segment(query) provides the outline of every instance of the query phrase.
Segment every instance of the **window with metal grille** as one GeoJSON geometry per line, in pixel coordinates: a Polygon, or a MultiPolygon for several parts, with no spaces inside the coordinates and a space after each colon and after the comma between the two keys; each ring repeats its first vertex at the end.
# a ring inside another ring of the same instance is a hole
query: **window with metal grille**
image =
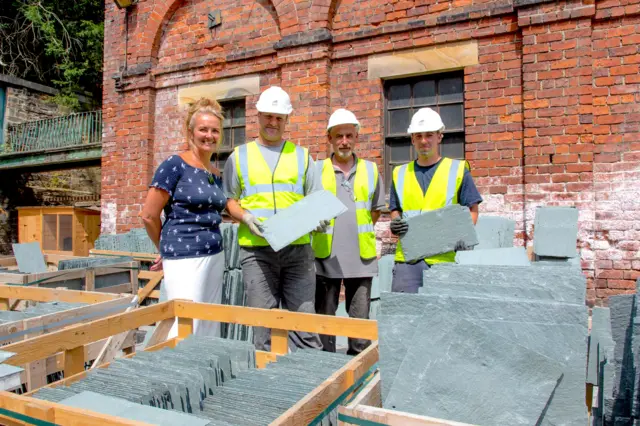
{"type": "Polygon", "coordinates": [[[392,171],[395,166],[410,162],[416,158],[416,154],[411,142],[410,136],[407,132],[413,114],[422,107],[430,107],[439,113],[445,125],[444,137],[440,147],[440,155],[452,158],[464,159],[464,78],[463,71],[422,76],[403,79],[387,80],[384,85],[385,99],[385,187],[389,190],[392,179],[392,171]]]}
{"type": "Polygon", "coordinates": [[[217,158],[218,168],[223,168],[225,162],[235,147],[246,143],[246,121],[245,116],[246,110],[244,98],[235,100],[221,101],[220,103],[225,118],[223,122],[223,140],[218,150],[217,158]]]}

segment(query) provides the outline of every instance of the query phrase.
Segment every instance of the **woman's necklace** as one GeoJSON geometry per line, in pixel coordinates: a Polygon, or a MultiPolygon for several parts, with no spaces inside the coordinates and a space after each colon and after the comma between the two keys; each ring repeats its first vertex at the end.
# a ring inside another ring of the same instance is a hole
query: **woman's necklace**
{"type": "Polygon", "coordinates": [[[214,183],[214,179],[213,174],[209,169],[209,168],[204,165],[201,161],[198,156],[193,153],[193,151],[191,151],[192,155],[194,158],[205,171],[207,173],[208,179],[209,184],[213,185],[214,183]]]}

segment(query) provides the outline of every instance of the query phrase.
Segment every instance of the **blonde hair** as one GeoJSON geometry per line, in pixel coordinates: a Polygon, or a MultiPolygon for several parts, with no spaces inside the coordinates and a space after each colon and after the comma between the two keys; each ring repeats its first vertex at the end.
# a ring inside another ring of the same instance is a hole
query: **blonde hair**
{"type": "Polygon", "coordinates": [[[222,125],[224,118],[221,107],[217,101],[213,99],[203,97],[194,103],[189,105],[185,122],[185,128],[188,142],[191,143],[193,130],[195,125],[195,119],[198,114],[209,114],[218,118],[220,122],[220,138],[218,142],[218,145],[222,143],[223,137],[222,125]]]}

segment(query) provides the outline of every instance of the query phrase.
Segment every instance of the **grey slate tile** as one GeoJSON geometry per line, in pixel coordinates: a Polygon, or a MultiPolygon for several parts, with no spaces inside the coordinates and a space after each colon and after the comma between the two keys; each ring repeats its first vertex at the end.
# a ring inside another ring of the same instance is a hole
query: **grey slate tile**
{"type": "Polygon", "coordinates": [[[455,260],[457,264],[480,265],[493,265],[516,266],[530,266],[530,262],[524,247],[509,247],[507,248],[477,249],[465,251],[460,251],[456,253],[455,260]]]}
{"type": "Polygon", "coordinates": [[[479,243],[474,250],[485,249],[512,247],[515,233],[515,221],[504,217],[486,215],[482,214],[478,218],[477,222],[475,226],[479,243]]]}
{"type": "Polygon", "coordinates": [[[321,220],[329,220],[334,218],[347,211],[346,206],[334,195],[330,191],[322,190],[313,193],[285,209],[280,211],[263,223],[264,230],[263,234],[265,238],[274,251],[278,251],[299,238],[313,231],[319,224],[321,220]]]}
{"type": "Polygon", "coordinates": [[[40,273],[47,272],[47,268],[43,254],[40,248],[40,244],[37,242],[32,242],[28,243],[16,243],[12,244],[13,251],[15,256],[19,271],[22,273],[40,273]]]}
{"type": "Polygon", "coordinates": [[[587,383],[592,384],[596,386],[600,386],[600,363],[606,361],[607,348],[612,348],[615,344],[612,337],[611,328],[611,320],[609,308],[597,307],[592,308],[592,322],[589,343],[587,375],[587,383]]]}
{"type": "Polygon", "coordinates": [[[383,292],[381,295],[381,314],[386,315],[422,315],[426,306],[430,303],[430,299],[425,296],[417,296],[412,294],[391,292],[383,292]]]}
{"type": "Polygon", "coordinates": [[[157,408],[135,404],[120,398],[111,397],[92,392],[83,392],[60,401],[61,404],[105,414],[113,415],[131,420],[139,421],[153,424],[161,426],[172,426],[176,425],[193,426],[205,426],[209,424],[208,420],[202,419],[195,416],[181,413],[173,411],[163,410],[157,408]]]}
{"type": "Polygon", "coordinates": [[[578,227],[578,209],[570,207],[559,207],[552,206],[548,207],[537,207],[534,222],[534,239],[533,244],[535,253],[540,256],[565,257],[576,257],[576,250],[578,227]]]}
{"type": "Polygon", "coordinates": [[[440,209],[425,212],[419,215],[407,219],[409,230],[404,236],[400,237],[403,253],[407,262],[451,251],[455,248],[459,241],[464,242],[466,246],[471,247],[479,244],[469,209],[459,205],[451,205],[440,209]]]}
{"type": "Polygon", "coordinates": [[[385,403],[385,407],[433,417],[476,424],[507,425],[531,425],[536,423],[548,402],[562,374],[562,365],[484,328],[436,307],[425,311],[424,316],[417,326],[411,346],[401,366],[385,403]]]}

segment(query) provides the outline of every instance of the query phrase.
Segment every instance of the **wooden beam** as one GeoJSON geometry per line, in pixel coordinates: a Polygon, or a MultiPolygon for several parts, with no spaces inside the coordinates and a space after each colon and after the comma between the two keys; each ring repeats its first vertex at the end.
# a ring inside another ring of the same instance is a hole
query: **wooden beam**
{"type": "Polygon", "coordinates": [[[7,298],[0,298],[0,310],[5,311],[11,310],[10,309],[10,300],[7,298]]]}
{"type": "Polygon", "coordinates": [[[193,334],[193,319],[189,318],[178,318],[178,337],[180,338],[184,338],[192,334],[193,334]]]}
{"type": "Polygon", "coordinates": [[[362,377],[378,360],[378,341],[372,343],[369,347],[351,360],[348,363],[279,417],[270,425],[291,426],[305,424],[309,424],[325,409],[335,401],[354,384],[354,382],[362,377]]]}
{"type": "Polygon", "coordinates": [[[129,252],[121,251],[117,251],[101,250],[91,249],[90,252],[91,255],[112,256],[122,256],[131,257],[138,261],[153,261],[157,258],[158,254],[148,253],[129,252]]]}
{"type": "Polygon", "coordinates": [[[284,355],[288,353],[288,334],[289,334],[287,330],[277,329],[271,329],[271,352],[277,354],[284,355]]]}
{"type": "MultiPolygon", "coordinates": [[[[104,346],[92,364],[91,369],[106,362],[111,362],[120,350],[127,337],[133,334],[133,330],[129,331],[125,331],[116,335],[109,337],[104,346]]],[[[135,296],[131,299],[130,303],[137,303],[139,297],[135,296]]],[[[135,307],[130,305],[125,312],[129,312],[135,307]]]]}
{"type": "Polygon", "coordinates": [[[84,346],[79,346],[72,349],[65,350],[65,365],[64,370],[65,376],[70,376],[81,372],[85,370],[84,346]]]}
{"type": "Polygon", "coordinates": [[[9,364],[19,366],[23,364],[44,358],[57,352],[69,350],[126,331],[163,320],[175,316],[173,301],[169,301],[129,312],[122,313],[103,318],[87,323],[73,326],[41,336],[5,346],[2,350],[16,352],[15,356],[5,362],[9,364]]]}
{"type": "MultiPolygon", "coordinates": [[[[145,275],[149,276],[149,280],[147,284],[143,288],[138,291],[139,302],[142,303],[143,300],[146,299],[155,288],[162,280],[164,276],[164,272],[154,272],[153,275],[145,275]]],[[[144,278],[143,277],[141,272],[140,278],[144,278]]],[[[146,270],[142,272],[147,272],[146,270]]]]}
{"type": "Polygon", "coordinates": [[[167,340],[170,331],[172,327],[175,322],[175,318],[170,318],[161,321],[157,324],[148,342],[147,343],[147,347],[151,347],[161,343],[167,340]]]}
{"type": "Polygon", "coordinates": [[[255,354],[256,358],[256,364],[257,368],[261,369],[266,367],[266,365],[277,360],[277,355],[274,353],[256,350],[255,354]]]}
{"type": "Polygon", "coordinates": [[[282,310],[273,310],[235,306],[199,303],[183,300],[175,300],[175,315],[179,317],[230,323],[236,323],[254,326],[293,331],[303,331],[331,335],[374,340],[378,339],[377,321],[369,320],[328,316],[323,316],[322,321],[318,321],[318,316],[314,314],[301,313],[282,310]]]}
{"type": "Polygon", "coordinates": [[[95,270],[91,268],[87,268],[85,278],[85,285],[84,289],[87,291],[94,291],[95,289],[95,278],[96,280],[95,270]]]}
{"type": "Polygon", "coordinates": [[[38,400],[20,395],[2,391],[0,394],[0,407],[12,412],[27,415],[38,412],[45,414],[49,420],[53,411],[53,418],[50,422],[60,425],[107,426],[119,425],[122,426],[152,426],[147,423],[139,422],[113,416],[101,414],[87,410],[75,408],[43,400],[38,400]]]}
{"type": "Polygon", "coordinates": [[[0,297],[14,299],[23,299],[43,302],[56,301],[60,301],[72,303],[89,303],[89,304],[111,300],[123,297],[122,295],[110,293],[55,289],[40,287],[27,287],[0,285],[0,297]]]}

